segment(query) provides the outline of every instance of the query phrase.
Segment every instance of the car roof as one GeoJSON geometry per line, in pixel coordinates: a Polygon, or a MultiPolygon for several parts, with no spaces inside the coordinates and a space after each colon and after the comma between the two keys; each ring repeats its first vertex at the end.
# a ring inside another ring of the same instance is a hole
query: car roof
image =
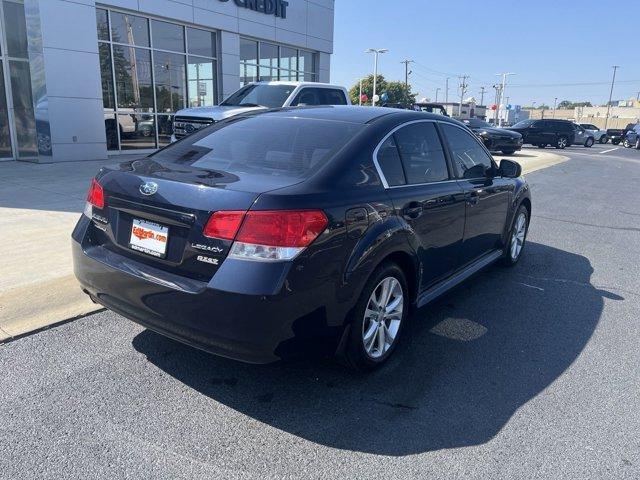
{"type": "Polygon", "coordinates": [[[293,87],[302,86],[328,87],[334,88],[338,88],[343,89],[344,87],[334,84],[314,82],[294,81],[263,81],[259,82],[252,82],[249,84],[262,85],[278,85],[295,86],[293,87]]]}
{"type": "Polygon", "coordinates": [[[411,110],[401,110],[392,108],[380,107],[364,107],[349,105],[337,105],[331,106],[286,107],[286,108],[273,109],[263,112],[250,113],[250,115],[266,115],[287,118],[303,118],[323,120],[341,121],[345,122],[365,124],[370,123],[380,118],[385,117],[393,116],[400,121],[404,120],[408,121],[424,119],[437,120],[450,123],[461,124],[460,122],[451,119],[442,115],[425,112],[419,112],[411,110]]]}

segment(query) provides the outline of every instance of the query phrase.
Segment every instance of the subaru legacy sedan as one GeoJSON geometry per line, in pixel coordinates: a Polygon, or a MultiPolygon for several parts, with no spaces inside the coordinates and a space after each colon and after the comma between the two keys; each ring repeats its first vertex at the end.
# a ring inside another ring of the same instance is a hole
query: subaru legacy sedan
{"type": "Polygon", "coordinates": [[[212,353],[252,363],[265,363],[300,356],[338,356],[348,365],[360,371],[379,367],[392,355],[402,335],[410,310],[424,305],[496,260],[513,266],[522,256],[532,208],[529,188],[517,163],[504,159],[498,166],[480,140],[464,125],[446,117],[420,112],[346,106],[281,109],[240,115],[212,125],[145,158],[101,169],[92,181],[85,210],[72,235],[75,273],[84,291],[98,303],[154,331],[212,353]]]}

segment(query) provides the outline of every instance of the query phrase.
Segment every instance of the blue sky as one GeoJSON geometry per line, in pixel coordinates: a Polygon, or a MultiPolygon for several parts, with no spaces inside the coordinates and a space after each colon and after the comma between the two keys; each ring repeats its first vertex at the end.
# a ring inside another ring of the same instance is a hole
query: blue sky
{"type": "Polygon", "coordinates": [[[468,96],[480,97],[480,87],[485,86],[490,92],[484,97],[493,100],[497,72],[516,72],[516,76],[510,77],[506,95],[512,104],[530,105],[533,101],[552,105],[554,99],[603,103],[608,100],[613,64],[620,65],[613,99],[626,99],[636,96],[640,90],[640,46],[636,19],[624,16],[631,10],[623,3],[598,0],[389,0],[336,0],[334,54],[332,58],[332,82],[352,86],[359,77],[373,73],[373,55],[363,53],[368,48],[389,48],[389,53],[381,56],[379,73],[392,80],[404,80],[404,66],[400,62],[406,58],[416,60],[410,82],[421,97],[434,98],[436,87],[442,88],[438,97],[442,102],[446,76],[450,76],[449,101],[455,101],[459,75],[470,75],[468,96]],[[609,11],[617,4],[618,14],[609,11]]]}

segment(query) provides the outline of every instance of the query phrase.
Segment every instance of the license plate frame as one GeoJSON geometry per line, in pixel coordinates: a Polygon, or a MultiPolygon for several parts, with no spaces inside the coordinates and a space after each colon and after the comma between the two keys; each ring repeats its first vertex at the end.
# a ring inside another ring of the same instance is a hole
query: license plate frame
{"type": "Polygon", "coordinates": [[[129,249],[157,258],[165,259],[167,255],[167,247],[169,239],[169,227],[156,222],[140,218],[133,218],[129,243],[129,249]]]}

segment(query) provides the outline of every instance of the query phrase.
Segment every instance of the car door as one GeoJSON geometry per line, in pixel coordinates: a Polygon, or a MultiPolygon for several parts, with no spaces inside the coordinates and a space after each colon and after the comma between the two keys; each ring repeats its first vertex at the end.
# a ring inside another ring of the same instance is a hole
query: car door
{"type": "Polygon", "coordinates": [[[524,139],[522,140],[526,143],[536,145],[545,141],[543,133],[543,129],[545,122],[540,120],[541,121],[534,121],[526,130],[523,134],[524,139]]]}
{"type": "Polygon", "coordinates": [[[422,266],[421,289],[424,289],[442,279],[458,268],[461,245],[463,240],[465,217],[465,199],[463,190],[453,177],[435,122],[431,121],[415,121],[401,126],[388,135],[376,151],[376,161],[385,178],[386,187],[397,214],[415,235],[417,242],[416,250],[422,266]]]}
{"type": "Polygon", "coordinates": [[[497,169],[490,154],[482,144],[467,130],[454,124],[442,123],[441,128],[446,138],[458,182],[465,193],[466,205],[466,220],[460,260],[461,265],[466,265],[485,254],[501,247],[502,238],[505,228],[509,201],[513,194],[514,185],[512,180],[494,176],[497,169]]]}

